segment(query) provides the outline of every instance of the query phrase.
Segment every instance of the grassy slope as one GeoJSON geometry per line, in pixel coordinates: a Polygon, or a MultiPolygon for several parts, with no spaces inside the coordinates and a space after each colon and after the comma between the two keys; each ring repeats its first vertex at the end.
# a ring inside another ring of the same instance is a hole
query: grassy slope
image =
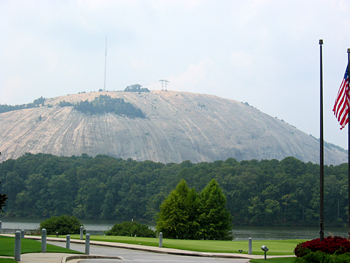
{"type": "MultiPolygon", "coordinates": [[[[225,241],[203,240],[189,240],[167,239],[163,239],[163,247],[195,251],[206,252],[229,253],[239,253],[239,250],[243,250],[243,253],[248,254],[248,241],[225,241]]],[[[306,241],[304,240],[261,240],[253,241],[253,254],[258,255],[263,255],[263,252],[260,246],[265,245],[269,248],[268,255],[294,255],[293,251],[297,244],[306,241]]],[[[90,240],[100,241],[115,242],[153,246],[158,246],[159,242],[158,238],[129,237],[125,236],[99,236],[95,235],[90,237],[90,240]]],[[[79,239],[80,235],[71,235],[71,239],[79,239]]]]}

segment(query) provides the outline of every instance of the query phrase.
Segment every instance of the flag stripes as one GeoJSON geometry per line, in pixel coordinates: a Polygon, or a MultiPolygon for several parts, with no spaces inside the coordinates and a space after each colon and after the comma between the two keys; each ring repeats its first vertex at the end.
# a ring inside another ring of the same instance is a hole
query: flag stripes
{"type": "Polygon", "coordinates": [[[343,129],[349,121],[348,119],[349,103],[349,95],[350,97],[349,90],[349,89],[348,68],[346,68],[346,71],[338,92],[333,109],[334,114],[338,120],[338,121],[341,126],[340,130],[341,129],[343,129]]]}

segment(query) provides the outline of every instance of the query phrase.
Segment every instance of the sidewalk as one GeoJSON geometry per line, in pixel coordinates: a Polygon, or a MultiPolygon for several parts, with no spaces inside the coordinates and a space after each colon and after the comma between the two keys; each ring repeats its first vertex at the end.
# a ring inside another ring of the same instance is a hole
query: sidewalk
{"type": "MultiPolygon", "coordinates": [[[[104,246],[145,251],[157,253],[161,253],[179,255],[193,256],[208,257],[227,258],[246,259],[262,259],[265,257],[262,255],[252,255],[236,253],[211,253],[191,251],[176,249],[167,248],[163,248],[148,246],[132,244],[118,243],[112,242],[96,241],[90,240],[90,245],[104,246]]],[[[67,262],[74,263],[79,259],[94,258],[104,258],[123,259],[120,257],[109,257],[101,255],[85,255],[73,254],[51,253],[32,253],[28,254],[21,254],[21,262],[26,263],[44,262],[55,263],[63,263],[67,262]]],[[[62,238],[47,237],[47,241],[62,242],[66,242],[66,240],[62,238]]],[[[85,244],[85,240],[70,239],[71,243],[85,244]]],[[[30,239],[37,240],[41,240],[41,236],[25,236],[25,238],[30,239]]],[[[276,257],[291,257],[289,256],[270,256],[269,254],[269,258],[276,257]]],[[[7,234],[1,234],[4,236],[9,236],[13,237],[15,235],[7,234]]]]}

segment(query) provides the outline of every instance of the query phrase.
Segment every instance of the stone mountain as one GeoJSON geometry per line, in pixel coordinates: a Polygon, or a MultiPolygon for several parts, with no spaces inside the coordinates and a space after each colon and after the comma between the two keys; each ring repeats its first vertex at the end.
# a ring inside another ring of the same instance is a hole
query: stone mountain
{"type": "MultiPolygon", "coordinates": [[[[187,160],[194,162],[209,162],[234,158],[238,160],[263,159],[282,159],[289,156],[293,156],[305,162],[319,163],[319,143],[317,139],[278,119],[270,116],[244,103],[209,95],[170,91],[153,91],[145,93],[125,92],[97,92],[76,94],[47,99],[44,104],[38,107],[11,111],[0,114],[0,141],[1,161],[11,158],[17,158],[27,152],[34,153],[49,153],[60,156],[80,155],[84,152],[90,156],[102,154],[124,159],[131,158],[139,161],[148,160],[165,163],[173,162],[178,163],[187,160]],[[100,95],[107,95],[113,98],[120,98],[141,110],[145,118],[132,117],[124,115],[119,115],[112,112],[101,114],[84,113],[76,110],[68,104],[76,104],[84,100],[92,101],[100,95]],[[58,105],[64,100],[68,106],[62,107],[58,105]]],[[[325,164],[338,164],[347,162],[347,151],[335,145],[325,143],[325,164]]]]}

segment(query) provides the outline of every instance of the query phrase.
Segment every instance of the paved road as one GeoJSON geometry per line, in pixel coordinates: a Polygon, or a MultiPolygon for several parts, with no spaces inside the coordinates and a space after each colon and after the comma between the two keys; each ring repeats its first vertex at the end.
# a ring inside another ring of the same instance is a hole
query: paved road
{"type": "MultiPolygon", "coordinates": [[[[198,263],[203,262],[214,263],[246,263],[250,261],[247,259],[235,259],[215,258],[205,257],[185,256],[156,253],[149,252],[137,250],[127,249],[115,248],[100,246],[90,245],[90,255],[93,254],[109,256],[118,256],[123,258],[125,262],[142,263],[140,262],[153,263],[158,263],[162,262],[171,263],[198,263]]],[[[90,259],[86,260],[80,260],[81,263],[121,263],[121,260],[107,259],[90,259]]],[[[85,245],[81,244],[77,244],[71,243],[71,249],[76,251],[85,252],[85,245]]],[[[65,243],[59,242],[53,242],[49,241],[48,243],[63,247],[65,247],[65,243]]]]}

